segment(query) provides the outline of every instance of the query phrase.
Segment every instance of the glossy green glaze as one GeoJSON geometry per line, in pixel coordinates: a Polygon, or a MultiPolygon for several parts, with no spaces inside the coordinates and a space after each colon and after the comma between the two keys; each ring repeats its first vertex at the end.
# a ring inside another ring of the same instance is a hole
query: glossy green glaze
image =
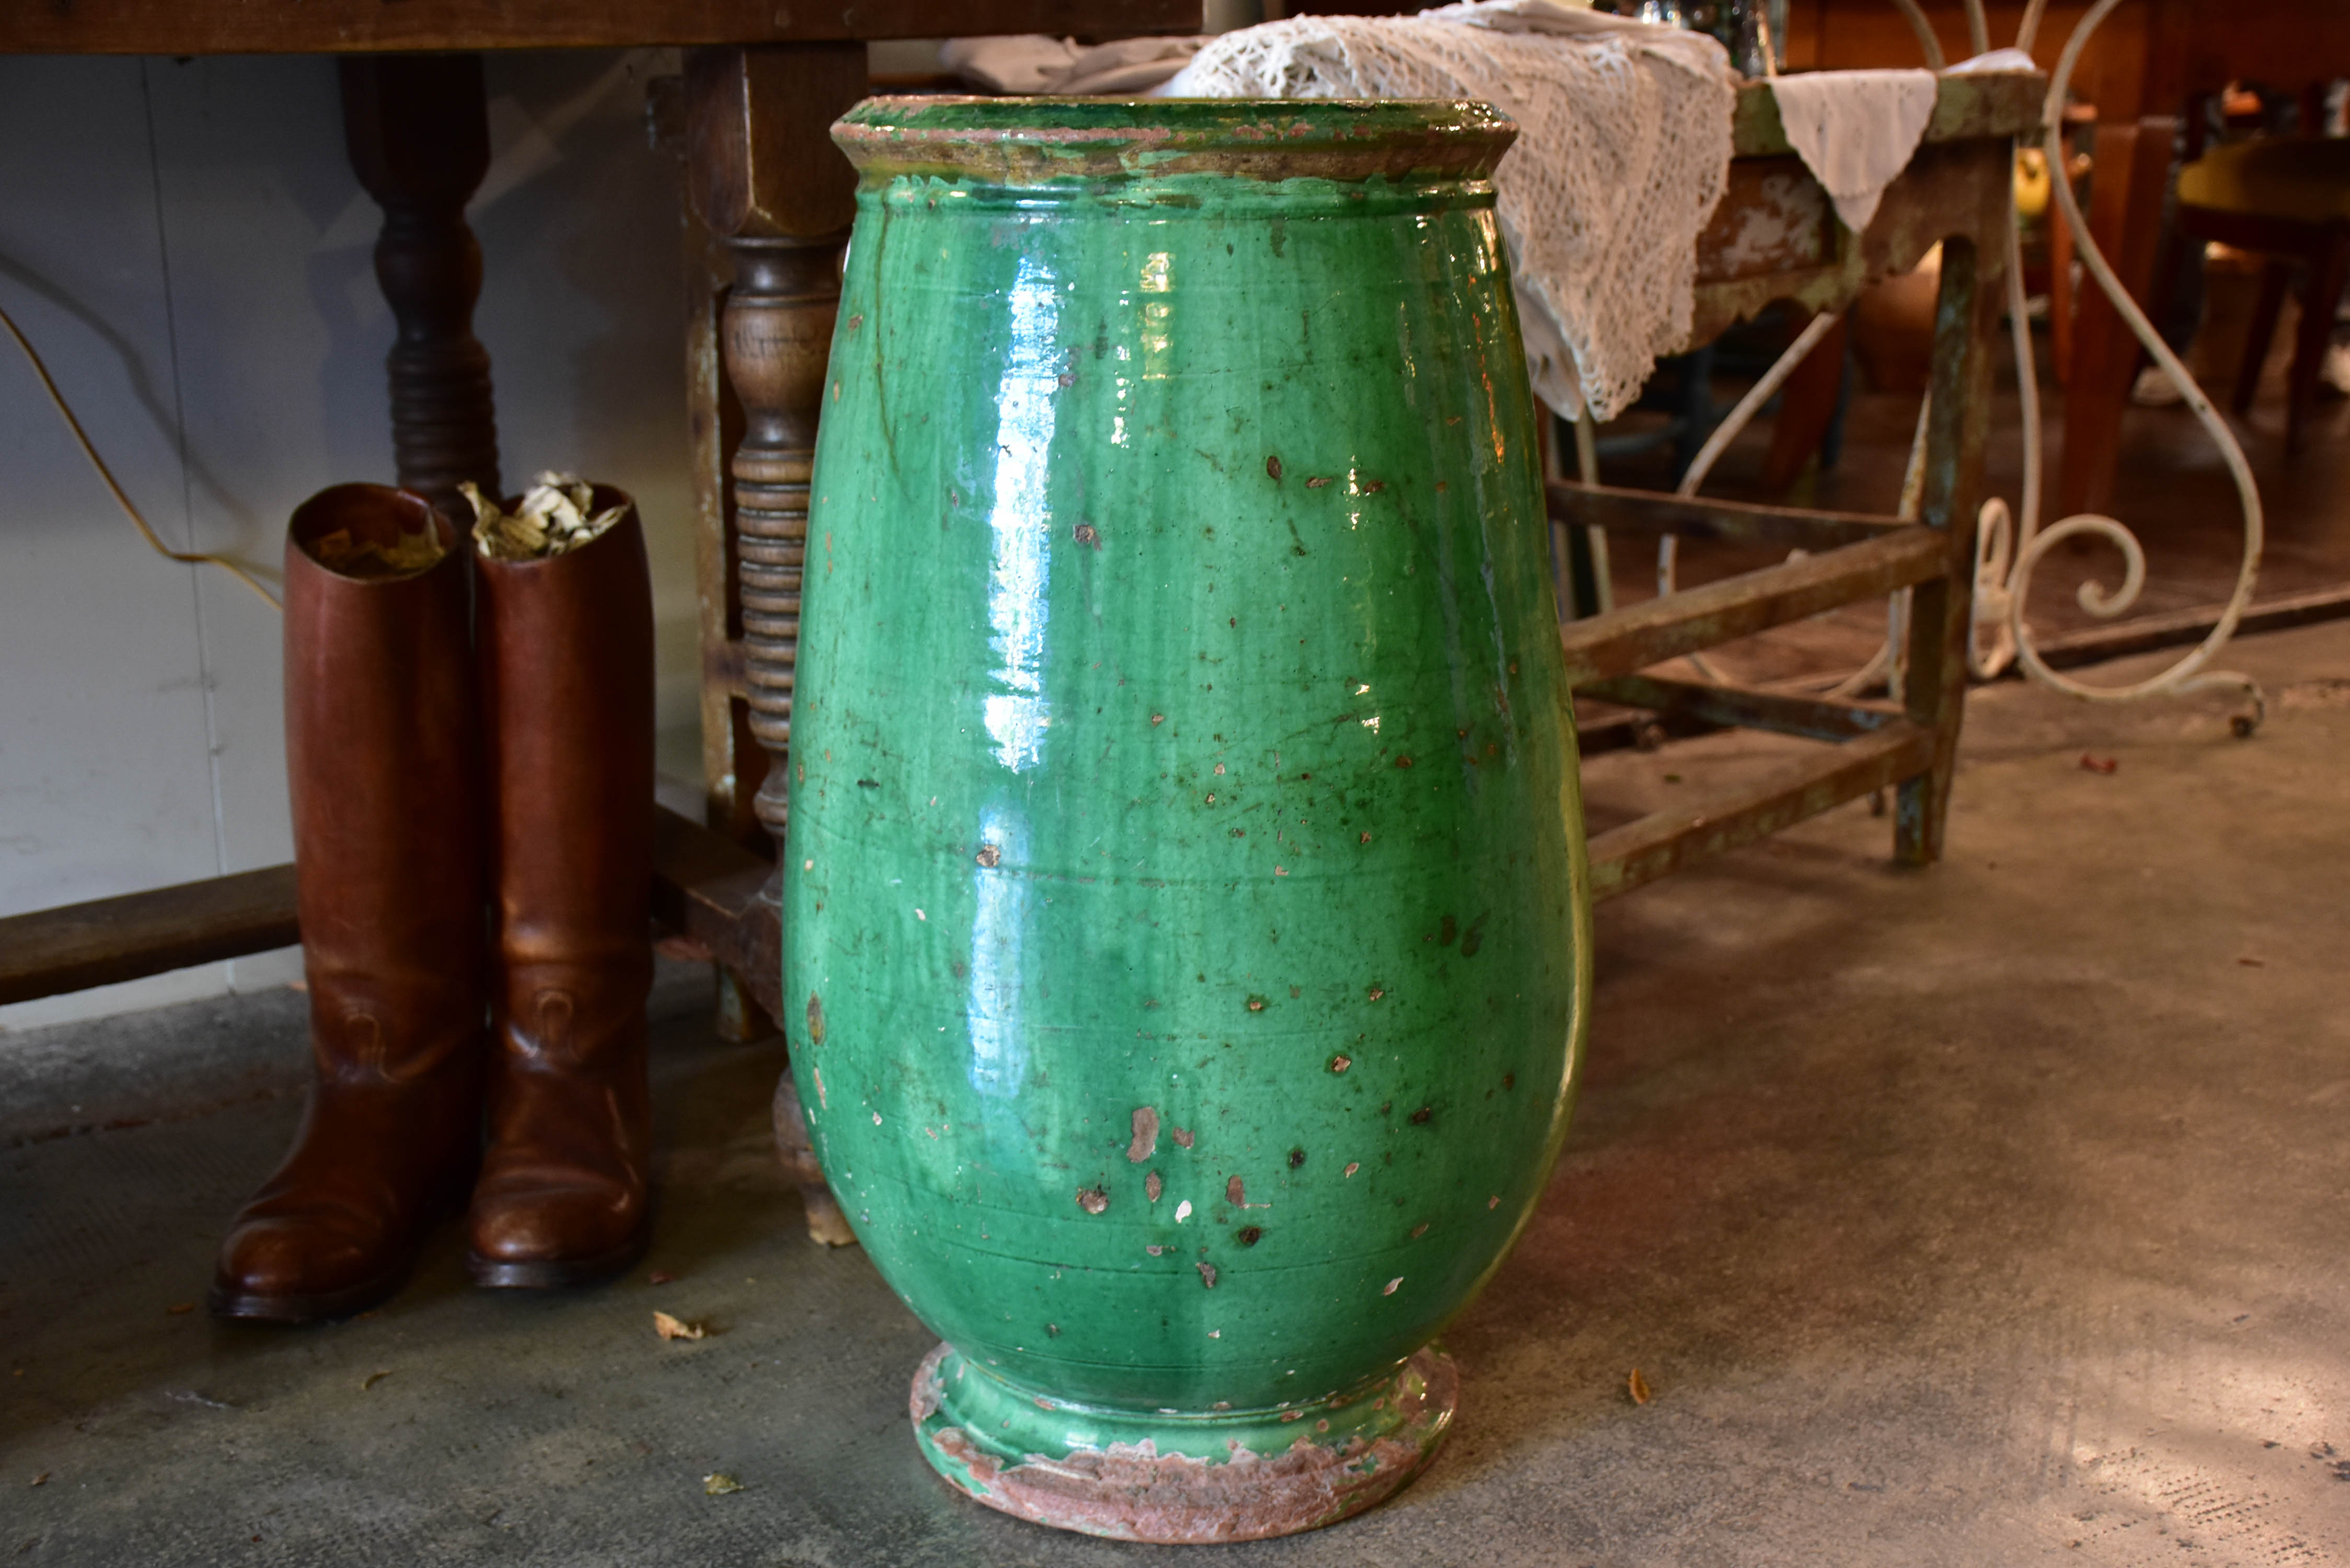
{"type": "Polygon", "coordinates": [[[1494,1269],[1539,1193],[1565,1129],[1580,1053],[1589,961],[1581,828],[1526,377],[1485,174],[1509,127],[1477,106],[873,100],[836,131],[864,171],[816,454],[793,747],[784,958],[794,1065],[816,1148],[860,1241],[910,1307],[1035,1419],[990,1435],[1014,1460],[1149,1438],[1157,1452],[1217,1459],[1389,1379],[1494,1269]],[[1056,1401],[1097,1407],[1123,1438],[1073,1421],[1056,1401]]]}

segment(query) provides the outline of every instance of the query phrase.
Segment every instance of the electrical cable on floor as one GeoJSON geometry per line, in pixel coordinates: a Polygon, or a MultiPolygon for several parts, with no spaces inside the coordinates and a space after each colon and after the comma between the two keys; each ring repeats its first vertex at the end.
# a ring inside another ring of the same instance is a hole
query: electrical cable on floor
{"type": "Polygon", "coordinates": [[[193,565],[208,564],[227,571],[274,608],[282,610],[282,604],[244,566],[224,556],[208,553],[174,551],[166,545],[127,495],[90,441],[35,348],[5,309],[0,309],[0,324],[16,344],[80,449],[114,499],[154,553],[174,562],[193,565]]]}

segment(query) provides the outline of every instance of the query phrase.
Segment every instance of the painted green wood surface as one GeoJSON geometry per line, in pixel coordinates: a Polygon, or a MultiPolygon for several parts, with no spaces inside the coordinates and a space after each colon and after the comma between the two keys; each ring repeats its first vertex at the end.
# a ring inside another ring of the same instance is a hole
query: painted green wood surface
{"type": "MultiPolygon", "coordinates": [[[[1130,170],[1007,185],[868,167],[846,277],[816,460],[795,723],[784,922],[794,1071],[826,1173],[877,1266],[931,1328],[1014,1386],[1127,1412],[1277,1407],[1386,1376],[1467,1301],[1522,1225],[1555,1156],[1572,1102],[1589,963],[1575,765],[1549,582],[1531,400],[1487,185],[1478,180],[1261,178],[1130,170]]],[[[1150,105],[1170,118],[1233,106],[1150,105]]]]}

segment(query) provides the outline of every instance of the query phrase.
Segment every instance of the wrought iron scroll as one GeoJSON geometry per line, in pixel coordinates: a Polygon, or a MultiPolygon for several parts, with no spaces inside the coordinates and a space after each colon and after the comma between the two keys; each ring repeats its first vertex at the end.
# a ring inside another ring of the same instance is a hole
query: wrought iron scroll
{"type": "MultiPolygon", "coordinates": [[[[1987,501],[1980,518],[1987,545],[1978,561],[1977,619],[2000,626],[2000,641],[1981,660],[1985,674],[1995,673],[2011,657],[2032,680],[2068,696],[2090,701],[2118,701],[2219,689],[2241,690],[2252,703],[2252,712],[2233,721],[2237,733],[2249,736],[2266,712],[2259,684],[2247,675],[2209,668],[2236,629],[2256,587],[2263,542],[2263,513],[2259,492],[2241,445],[2199,385],[2123,286],[2090,233],[2063,170],[2062,110],[2074,72],[2089,37],[2122,0],[2098,0],[2071,34],[2052,77],[2043,112],[2044,149],[2050,161],[2052,201],[2085,268],[2215,441],[2238,491],[2242,508],[2243,550],[2232,594],[2210,633],[2188,654],[2158,673],[2125,686],[2097,686],[2077,681],[2053,670],[2035,649],[2024,617],[2032,575],[2054,545],[2074,537],[2100,537],[2121,555],[2125,576],[2117,591],[2095,581],[2083,585],[2077,599],[2088,613],[2106,619],[2120,615],[2136,602],[2146,576],[2144,549],[2125,524],[2104,514],[2082,513],[2037,528],[2043,461],[2036,381],[2023,308],[2017,228],[2011,218],[2009,239],[2009,307],[2017,345],[2025,426],[2025,474],[2020,519],[2010,519],[2003,502],[1987,501]]],[[[2019,29],[2018,47],[2029,50],[2045,0],[2033,0],[2019,29]]],[[[1981,0],[1968,0],[1970,12],[1980,11],[1981,0]]]]}
{"type": "MultiPolygon", "coordinates": [[[[2210,667],[2237,628],[2256,587],[2263,541],[2262,499],[2240,443],[2189,370],[2124,287],[2089,231],[2063,171],[2062,111],[2074,70],[2089,37],[2122,0],[2098,0],[2072,33],[2051,78],[2042,119],[2054,212],[2070,231],[2083,265],[2215,441],[2235,484],[2242,508],[2244,548],[2232,594],[2212,629],[2191,651],[2154,675],[2125,685],[2099,686],[2074,680],[2052,669],[2037,649],[2025,617],[2033,574],[2057,545],[2074,538],[2102,539],[2120,556],[2124,573],[2117,587],[2092,579],[2077,590],[2081,607],[2097,618],[2116,618],[2137,604],[2147,575],[2144,547],[2125,524],[2103,514],[2079,514],[2040,526],[2044,464],[2036,367],[2026,314],[2019,228],[2012,213],[2007,233],[2007,307],[2018,372],[2024,472],[2017,504],[1994,496],[1981,503],[1969,667],[1976,680],[1994,679],[2012,666],[2050,690],[2085,701],[2115,702],[2218,690],[2241,691],[2252,710],[2231,720],[2236,734],[2250,735],[2266,714],[2262,690],[2249,675],[2210,667]],[[1986,649],[1979,634],[1988,627],[1995,635],[1986,649]]],[[[1677,490],[1694,495],[1717,460],[1834,324],[1834,314],[1820,314],[1711,433],[1677,490]]],[[[1835,682],[1840,695],[1863,690],[1881,677],[1898,695],[1903,606],[1889,606],[1887,641],[1864,668],[1835,682]]],[[[1667,594],[1676,587],[1676,540],[1659,541],[1659,589],[1667,594]]],[[[2030,0],[2014,47],[2029,53],[2046,0],[2030,0]]],[[[1970,32],[1979,48],[1988,36],[1981,0],[1967,0],[1970,32]]],[[[1914,443],[1901,514],[1913,517],[1919,451],[1914,443]]],[[[1929,27],[1918,33],[1933,65],[1941,64],[1929,27]]],[[[1700,659],[1691,656],[1705,679],[1721,679],[1700,659]]],[[[1922,443],[1926,413],[1921,409],[1918,441],[1922,443]]],[[[1915,0],[1894,0],[1911,14],[1915,0]]]]}

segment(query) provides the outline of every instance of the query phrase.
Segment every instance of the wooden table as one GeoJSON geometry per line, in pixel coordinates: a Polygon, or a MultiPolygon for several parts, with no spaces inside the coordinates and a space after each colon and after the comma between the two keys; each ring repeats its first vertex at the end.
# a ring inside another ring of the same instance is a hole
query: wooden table
{"type": "MultiPolygon", "coordinates": [[[[472,331],[482,256],[463,215],[490,157],[481,50],[682,46],[691,51],[679,113],[692,205],[732,262],[723,306],[704,312],[712,343],[693,363],[707,384],[723,369],[739,411],[725,483],[717,477],[718,391],[710,392],[701,594],[705,608],[705,717],[726,740],[712,803],[723,834],[664,815],[657,899],[670,919],[692,926],[768,1001],[777,980],[774,918],[755,898],[770,858],[743,841],[782,830],[782,790],[752,794],[787,745],[809,463],[853,199],[854,171],[828,140],[829,123],[868,92],[868,40],[1031,32],[1093,37],[1199,31],[1200,0],[43,0],[0,8],[0,53],[73,55],[332,54],[339,56],[348,145],[355,173],[385,213],[375,265],[398,328],[388,363],[397,482],[458,508],[461,481],[501,493],[490,358],[472,331]]],[[[25,1000],[266,950],[296,941],[290,868],[279,867],[0,920],[0,1002],[25,1000]]],[[[726,1014],[745,1032],[763,1023],[736,995],[726,1014]]]]}
{"type": "Polygon", "coordinates": [[[1551,485],[1555,521],[1637,534],[1732,538],[1808,551],[1805,558],[1570,621],[1562,631],[1576,691],[1694,728],[1752,727],[1829,743],[1819,753],[1594,836],[1589,845],[1595,897],[1606,898],[1875,790],[1896,785],[1895,857],[1913,865],[1939,858],[1964,697],[1982,458],[2001,319],[2014,139],[2035,124],[2046,87],[2043,76],[2028,73],[1945,77],[1920,146],[1864,234],[1853,234],[1835,219],[1826,193],[1790,150],[1769,84],[1752,81],[1740,90],[1728,192],[1700,241],[1693,347],[1776,299],[1841,312],[1870,280],[1911,269],[1937,242],[1943,246],[1920,521],[1691,500],[1595,486],[1551,485]],[[1913,594],[1899,704],[1813,700],[1642,673],[1681,655],[1906,587],[1913,594]]]}
{"type": "MultiPolygon", "coordinates": [[[[1554,486],[1554,511],[1573,522],[1803,544],[1814,557],[1571,624],[1565,633],[1570,667],[1583,690],[1684,722],[1758,725],[1845,743],[1787,774],[1598,836],[1592,845],[1597,890],[1609,895],[1877,787],[1898,784],[1898,851],[1912,862],[1937,857],[1961,707],[1974,531],[2012,139],[2035,115],[2043,83],[2031,75],[1948,81],[1923,144],[1864,235],[1841,230],[1824,192],[1790,151],[1766,85],[1741,90],[1728,195],[1700,241],[1694,344],[1776,298],[1841,309],[1870,278],[1912,266],[1937,240],[1945,244],[1928,474],[1921,524],[1554,486]],[[1818,702],[1668,681],[1640,672],[1673,655],[1904,586],[1916,591],[1905,706],[1818,702]]],[[[497,8],[432,0],[313,0],[299,6],[83,0],[69,11],[23,7],[0,20],[0,48],[138,51],[694,45],[678,114],[692,201],[732,280],[703,313],[692,392],[703,462],[704,716],[716,828],[662,814],[656,912],[702,942],[738,980],[733,1023],[747,1033],[782,1001],[771,857],[745,844],[754,822],[778,837],[785,824],[779,759],[787,749],[810,461],[852,196],[851,173],[825,129],[867,89],[862,37],[955,31],[1088,31],[1088,8],[1066,0],[993,0],[954,7],[905,3],[817,14],[715,0],[636,7],[523,0],[497,8]],[[725,446],[732,485],[715,476],[725,446]]],[[[479,67],[469,55],[345,56],[354,163],[387,211],[379,268],[401,327],[390,362],[400,480],[432,493],[495,474],[488,364],[468,325],[480,260],[462,215],[483,151],[479,67]]],[[[11,1001],[257,950],[295,940],[287,868],[0,921],[0,1001],[11,1001]]],[[[1198,16],[1169,0],[1119,9],[1116,31],[1188,30],[1198,16]]]]}

